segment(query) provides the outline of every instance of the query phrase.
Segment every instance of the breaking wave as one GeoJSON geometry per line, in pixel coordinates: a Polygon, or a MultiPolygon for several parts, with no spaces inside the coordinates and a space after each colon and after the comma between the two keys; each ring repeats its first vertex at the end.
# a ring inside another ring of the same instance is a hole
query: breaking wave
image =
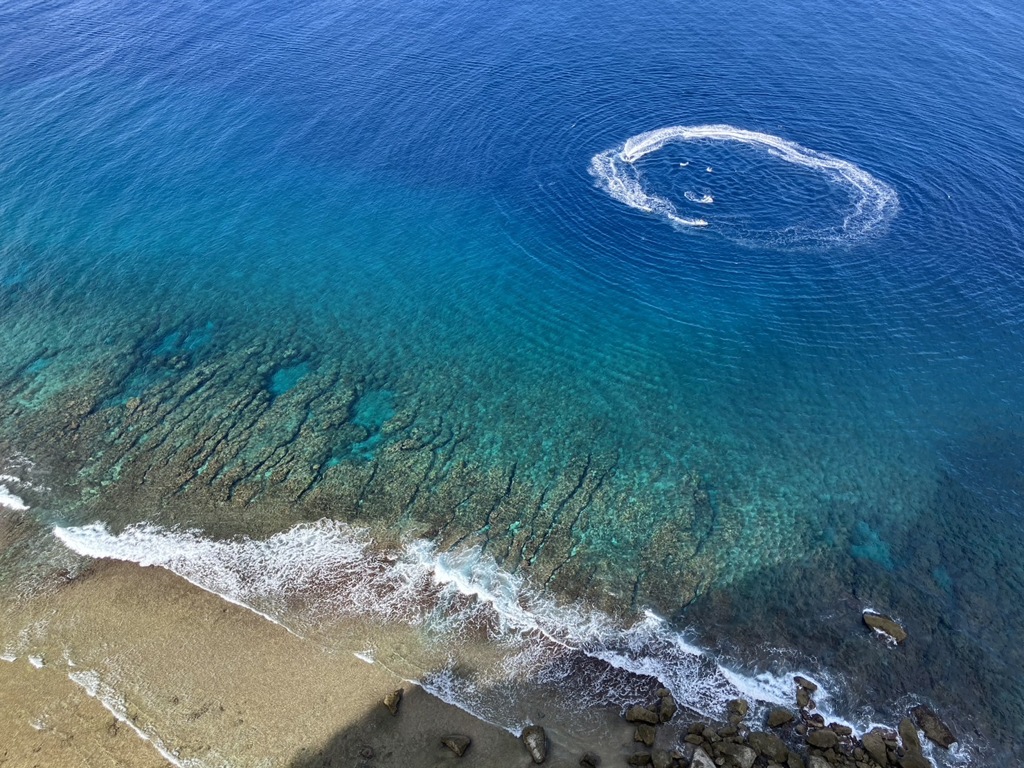
{"type": "MultiPolygon", "coordinates": [[[[775,244],[799,245],[850,242],[881,230],[898,209],[898,195],[892,187],[852,163],[822,152],[815,151],[778,136],[722,125],[672,126],[634,135],[619,146],[597,154],[591,160],[590,171],[602,189],[615,199],[634,209],[657,215],[678,228],[713,227],[727,236],[749,241],[753,232],[736,232],[734,223],[724,222],[717,226],[714,220],[683,214],[668,197],[650,191],[636,162],[672,143],[699,142],[722,142],[746,145],[787,163],[812,170],[847,192],[850,200],[850,208],[842,213],[841,223],[820,228],[796,228],[760,234],[775,244]]],[[[711,197],[687,194],[688,201],[706,205],[712,201],[711,197]]]]}
{"type": "MultiPolygon", "coordinates": [[[[55,536],[76,554],[97,558],[110,558],[166,568],[199,587],[260,614],[298,634],[351,615],[415,627],[432,643],[445,649],[449,662],[426,672],[418,682],[434,694],[514,733],[529,717],[510,702],[530,698],[542,686],[568,712],[580,713],[597,706],[622,706],[624,702],[646,698],[658,683],[668,687],[683,706],[706,716],[722,716],[726,702],[740,695],[765,705],[787,701],[792,695],[792,678],[760,676],[752,679],[722,666],[650,612],[629,624],[578,603],[561,604],[529,585],[523,577],[504,571],[477,549],[441,553],[428,541],[416,540],[394,550],[378,551],[367,532],[333,520],[299,525],[262,541],[248,538],[214,540],[194,531],[178,531],[140,523],[114,535],[103,523],[54,529],[55,536]],[[481,640],[501,658],[468,674],[458,658],[469,637],[481,640]]],[[[373,659],[373,649],[366,649],[360,658],[373,659]]]]}

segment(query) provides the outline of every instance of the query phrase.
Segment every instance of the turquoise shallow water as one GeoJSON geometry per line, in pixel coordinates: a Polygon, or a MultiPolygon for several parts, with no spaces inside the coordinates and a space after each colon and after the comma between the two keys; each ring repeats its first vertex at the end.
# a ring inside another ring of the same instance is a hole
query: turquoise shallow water
{"type": "Polygon", "coordinates": [[[0,54],[0,336],[3,444],[49,474],[48,491],[22,493],[46,523],[151,521],[198,526],[216,535],[271,533],[324,516],[435,539],[442,548],[473,544],[544,587],[618,611],[657,610],[720,654],[750,669],[807,660],[848,680],[850,709],[923,696],[1000,754],[1024,716],[1021,631],[1021,257],[1020,12],[1003,3],[975,7],[857,3],[837,10],[811,1],[781,9],[748,2],[698,9],[653,2],[627,15],[610,3],[580,11],[564,4],[501,9],[318,3],[291,10],[254,2],[153,8],[73,3],[9,4],[0,17],[7,44],[0,54]],[[892,189],[898,200],[880,225],[858,237],[842,223],[858,200],[831,178],[736,141],[674,143],[640,161],[646,185],[708,228],[680,227],[611,197],[590,172],[593,158],[652,128],[722,123],[786,140],[850,163],[892,189]],[[896,656],[860,631],[861,608],[892,610],[919,642],[896,656]]]}

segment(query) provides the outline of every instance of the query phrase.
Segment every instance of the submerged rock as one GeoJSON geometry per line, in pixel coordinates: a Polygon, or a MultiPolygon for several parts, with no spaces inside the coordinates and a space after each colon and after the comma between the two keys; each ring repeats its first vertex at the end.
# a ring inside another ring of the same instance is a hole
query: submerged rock
{"type": "Polygon", "coordinates": [[[652,764],[653,768],[671,768],[672,762],[672,758],[668,752],[663,750],[655,750],[652,754],[652,764]]]}
{"type": "Polygon", "coordinates": [[[403,689],[397,689],[394,691],[386,695],[383,700],[384,706],[388,709],[392,716],[397,716],[400,704],[403,694],[403,689]]]}
{"type": "Polygon", "coordinates": [[[452,751],[457,757],[462,757],[471,744],[471,739],[465,735],[457,734],[449,734],[441,737],[441,743],[452,751]]]}
{"type": "Polygon", "coordinates": [[[639,753],[635,753],[629,757],[627,761],[629,765],[636,766],[644,766],[652,764],[652,757],[650,753],[644,752],[639,753]]]}
{"type": "Polygon", "coordinates": [[[782,708],[775,708],[770,711],[767,722],[768,726],[772,728],[777,728],[793,721],[796,717],[789,710],[782,708]]]}
{"type": "Polygon", "coordinates": [[[660,719],[658,714],[643,706],[638,705],[630,708],[626,713],[625,718],[628,722],[635,723],[641,722],[655,725],[659,723],[660,719]]]}
{"type": "Polygon", "coordinates": [[[950,728],[943,722],[933,710],[926,706],[920,705],[912,709],[912,713],[917,724],[925,734],[928,739],[939,746],[948,749],[952,744],[957,742],[957,738],[950,728]]]}
{"type": "Polygon", "coordinates": [[[600,757],[594,753],[590,752],[586,752],[580,759],[579,764],[581,768],[599,768],[600,764],[600,757]]]}
{"type": "Polygon", "coordinates": [[[892,639],[898,644],[902,644],[907,638],[907,633],[897,622],[890,617],[867,610],[862,613],[863,621],[871,628],[886,635],[892,639]]]}
{"type": "Polygon", "coordinates": [[[545,730],[542,726],[532,725],[524,729],[521,735],[521,739],[532,759],[535,764],[539,764],[543,763],[547,755],[547,742],[545,730]]]}

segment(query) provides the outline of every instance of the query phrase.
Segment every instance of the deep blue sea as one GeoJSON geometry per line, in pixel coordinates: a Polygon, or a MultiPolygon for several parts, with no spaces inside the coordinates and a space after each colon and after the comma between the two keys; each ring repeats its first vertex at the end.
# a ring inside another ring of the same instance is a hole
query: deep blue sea
{"type": "MultiPolygon", "coordinates": [[[[533,596],[630,622],[663,622],[632,671],[673,677],[681,699],[697,667],[658,668],[676,653],[657,643],[682,637],[738,676],[801,670],[831,684],[833,713],[855,723],[894,722],[914,702],[930,703],[962,737],[957,760],[1002,766],[1019,757],[1024,703],[1024,9],[1012,2],[764,0],[500,3],[461,2],[9,0],[0,7],[0,366],[1,513],[29,514],[47,529],[88,530],[112,547],[137,523],[166,544],[183,527],[231,541],[343,524],[389,546],[488,563],[533,596]],[[894,615],[910,633],[906,645],[890,648],[860,623],[866,608],[894,615]]],[[[616,657],[592,635],[577,643],[614,667],[616,657]]],[[[693,708],[708,712],[722,703],[698,686],[693,708]]],[[[515,724],[491,704],[490,719],[515,724]]]]}

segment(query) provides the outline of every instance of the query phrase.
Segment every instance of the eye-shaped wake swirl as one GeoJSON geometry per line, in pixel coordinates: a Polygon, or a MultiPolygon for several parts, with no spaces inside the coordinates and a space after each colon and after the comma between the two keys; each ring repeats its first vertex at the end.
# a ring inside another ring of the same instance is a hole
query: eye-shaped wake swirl
{"type": "MultiPolygon", "coordinates": [[[[898,195],[893,188],[852,163],[822,152],[815,151],[777,136],[721,125],[673,126],[642,133],[629,138],[620,146],[597,154],[591,159],[590,170],[600,186],[613,198],[637,210],[658,215],[679,228],[714,227],[715,220],[708,213],[699,217],[683,215],[671,200],[647,189],[638,161],[672,143],[699,142],[728,142],[742,144],[764,152],[784,162],[812,170],[849,193],[850,209],[842,212],[842,223],[824,228],[772,234],[775,241],[799,244],[849,242],[879,231],[898,210],[898,195]]],[[[714,200],[708,195],[696,197],[686,195],[688,200],[708,205],[714,200]]],[[[726,225],[720,229],[727,236],[733,234],[726,225]]]]}

